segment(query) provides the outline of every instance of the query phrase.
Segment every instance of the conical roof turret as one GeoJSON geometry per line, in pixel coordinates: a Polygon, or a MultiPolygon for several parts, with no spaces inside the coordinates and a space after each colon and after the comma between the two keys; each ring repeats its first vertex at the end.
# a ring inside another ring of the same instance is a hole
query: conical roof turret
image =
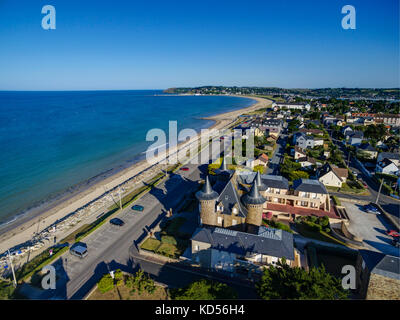
{"type": "Polygon", "coordinates": [[[262,182],[261,177],[261,175],[259,171],[258,171],[253,182],[255,182],[258,188],[258,190],[263,191],[265,191],[267,189],[266,185],[262,182]]]}
{"type": "Polygon", "coordinates": [[[257,180],[256,178],[253,182],[250,192],[243,196],[242,200],[245,205],[250,204],[262,204],[266,201],[265,198],[263,198],[259,192],[258,187],[256,182],[257,180]]]}
{"type": "Polygon", "coordinates": [[[209,176],[206,176],[205,183],[202,189],[196,193],[196,198],[199,200],[215,200],[219,197],[218,193],[213,190],[209,180],[209,176]]]}

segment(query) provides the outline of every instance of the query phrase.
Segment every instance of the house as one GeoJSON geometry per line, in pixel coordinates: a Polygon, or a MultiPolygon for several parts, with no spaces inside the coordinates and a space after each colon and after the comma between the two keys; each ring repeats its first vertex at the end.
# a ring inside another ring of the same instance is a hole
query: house
{"type": "Polygon", "coordinates": [[[293,136],[293,143],[301,149],[312,148],[314,147],[314,140],[313,136],[307,135],[303,133],[299,132],[296,132],[293,136]]]}
{"type": "Polygon", "coordinates": [[[377,162],[375,170],[375,172],[386,174],[397,175],[399,174],[399,167],[395,165],[392,161],[386,158],[384,158],[384,159],[378,162],[377,162]]]}
{"type": "Polygon", "coordinates": [[[300,163],[301,167],[307,169],[311,169],[312,167],[317,165],[317,161],[314,158],[306,156],[306,157],[298,159],[297,162],[300,163]]]}
{"type": "Polygon", "coordinates": [[[354,131],[350,133],[347,133],[346,135],[346,139],[350,145],[355,146],[357,146],[361,144],[364,137],[362,131],[354,131]]]}
{"type": "Polygon", "coordinates": [[[254,166],[263,165],[261,166],[267,167],[268,163],[268,155],[267,155],[263,153],[263,154],[260,155],[254,162],[254,166]]]}
{"type": "Polygon", "coordinates": [[[335,187],[342,187],[342,184],[346,182],[348,175],[348,170],[344,168],[339,168],[328,163],[321,167],[317,174],[318,178],[318,180],[326,186],[335,187]]]}
{"type": "Polygon", "coordinates": [[[352,131],[353,133],[353,129],[349,126],[345,126],[341,129],[341,133],[345,136],[349,135],[352,131]]]}
{"type": "Polygon", "coordinates": [[[202,190],[195,193],[199,203],[199,221],[201,226],[213,226],[257,234],[262,224],[262,216],[264,211],[274,212],[276,216],[286,219],[300,215],[306,215],[327,216],[335,221],[342,219],[333,210],[330,203],[329,195],[323,184],[316,180],[302,179],[293,183],[293,188],[289,186],[288,180],[281,176],[269,175],[262,175],[258,172],[219,170],[216,175],[217,180],[212,187],[208,175],[202,190]]]}
{"type": "Polygon", "coordinates": [[[363,155],[367,158],[372,159],[376,158],[378,154],[377,150],[368,143],[363,143],[357,147],[357,152],[359,155],[363,155]]]}
{"type": "Polygon", "coordinates": [[[249,159],[247,159],[245,163],[245,166],[250,168],[253,169],[255,165],[255,159],[251,158],[249,159]]]}
{"type": "Polygon", "coordinates": [[[359,250],[359,252],[356,263],[356,287],[361,298],[368,300],[400,300],[400,258],[395,256],[387,255],[379,252],[367,250],[359,250]]]}
{"type": "Polygon", "coordinates": [[[294,247],[293,236],[291,233],[277,229],[262,227],[257,234],[251,234],[239,231],[226,229],[215,227],[206,227],[196,229],[191,239],[191,258],[192,262],[197,264],[204,268],[234,273],[246,270],[251,277],[252,272],[261,273],[264,267],[276,264],[280,259],[285,258],[289,265],[295,266],[295,261],[299,261],[298,257],[298,253],[294,247]]]}
{"type": "Polygon", "coordinates": [[[384,152],[380,152],[377,158],[377,162],[381,161],[385,158],[386,158],[391,161],[397,166],[399,166],[400,164],[400,154],[398,153],[384,152]]]}
{"type": "Polygon", "coordinates": [[[330,204],[329,195],[325,187],[322,183],[317,180],[307,179],[298,179],[293,182],[294,195],[298,197],[295,201],[295,205],[310,208],[320,209],[322,206],[324,210],[330,211],[330,204]]]}
{"type": "Polygon", "coordinates": [[[304,149],[301,148],[297,146],[295,146],[294,149],[294,159],[297,160],[301,158],[303,158],[307,156],[307,155],[304,149]]]}
{"type": "Polygon", "coordinates": [[[287,109],[291,109],[304,110],[309,111],[311,107],[310,104],[298,103],[278,103],[274,102],[272,105],[273,108],[277,107],[279,109],[285,108],[287,109]]]}
{"type": "Polygon", "coordinates": [[[365,126],[375,124],[375,121],[373,117],[362,117],[360,123],[363,124],[365,126]]]}
{"type": "Polygon", "coordinates": [[[325,133],[321,130],[317,129],[312,129],[302,128],[304,129],[300,129],[299,132],[302,133],[309,135],[322,135],[325,133]]]}

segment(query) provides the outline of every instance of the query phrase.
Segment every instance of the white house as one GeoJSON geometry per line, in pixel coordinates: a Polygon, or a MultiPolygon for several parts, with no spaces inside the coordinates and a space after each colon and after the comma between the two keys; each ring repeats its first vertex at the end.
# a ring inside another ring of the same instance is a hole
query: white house
{"type": "Polygon", "coordinates": [[[311,107],[310,104],[298,103],[275,103],[275,101],[272,105],[273,108],[278,107],[276,108],[282,109],[280,108],[294,109],[301,110],[305,110],[309,111],[311,107]]]}
{"type": "Polygon", "coordinates": [[[391,161],[397,166],[399,166],[400,164],[400,154],[396,153],[386,152],[380,152],[377,158],[377,162],[379,162],[386,158],[387,159],[391,161]]]}
{"type": "Polygon", "coordinates": [[[399,168],[390,160],[386,158],[384,158],[384,159],[378,162],[377,162],[375,170],[377,172],[386,174],[397,175],[399,174],[399,168]]]}
{"type": "Polygon", "coordinates": [[[339,168],[331,165],[327,163],[328,164],[325,165],[319,170],[318,175],[318,180],[326,186],[337,187],[342,187],[342,184],[346,182],[348,175],[348,170],[344,168],[339,168]]]}

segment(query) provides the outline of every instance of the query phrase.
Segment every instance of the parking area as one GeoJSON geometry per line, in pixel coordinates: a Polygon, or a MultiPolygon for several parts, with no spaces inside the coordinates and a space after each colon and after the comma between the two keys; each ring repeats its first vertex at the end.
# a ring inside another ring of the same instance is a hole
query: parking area
{"type": "Polygon", "coordinates": [[[386,235],[386,231],[392,229],[392,227],[386,220],[382,214],[378,215],[371,213],[367,213],[362,210],[362,205],[350,202],[342,201],[342,205],[345,207],[350,220],[348,230],[356,236],[364,239],[364,244],[367,249],[380,252],[391,255],[400,256],[400,249],[395,247],[391,243],[392,237],[386,235]]]}

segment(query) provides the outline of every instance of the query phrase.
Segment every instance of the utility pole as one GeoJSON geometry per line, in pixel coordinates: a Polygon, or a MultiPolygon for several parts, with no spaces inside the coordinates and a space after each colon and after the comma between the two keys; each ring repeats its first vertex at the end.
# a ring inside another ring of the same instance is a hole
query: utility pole
{"type": "Polygon", "coordinates": [[[350,153],[350,151],[348,151],[348,156],[347,163],[347,167],[349,167],[350,153]]]}
{"type": "Polygon", "coordinates": [[[12,272],[13,276],[13,282],[15,288],[17,286],[17,282],[16,279],[13,265],[12,260],[9,249],[8,250],[8,256],[12,272]]]}
{"type": "Polygon", "coordinates": [[[121,193],[121,189],[119,185],[119,194],[120,208],[122,211],[122,206],[121,193]]]}
{"type": "Polygon", "coordinates": [[[383,176],[381,182],[376,199],[375,204],[378,204],[378,202],[381,191],[382,186],[384,181],[383,176]]]}

